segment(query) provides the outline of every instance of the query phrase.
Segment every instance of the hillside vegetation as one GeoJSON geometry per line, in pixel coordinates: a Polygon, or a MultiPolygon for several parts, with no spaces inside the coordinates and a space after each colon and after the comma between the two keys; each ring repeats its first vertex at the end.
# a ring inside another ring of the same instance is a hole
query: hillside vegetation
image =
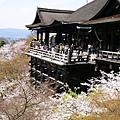
{"type": "Polygon", "coordinates": [[[116,73],[112,71],[108,73],[101,71],[101,76],[96,78],[92,78],[89,80],[91,84],[83,83],[90,87],[87,93],[81,92],[81,94],[76,94],[70,89],[60,94],[55,92],[54,90],[50,89],[49,85],[49,81],[46,80],[42,83],[38,85],[40,87],[36,87],[36,85],[30,83],[29,68],[29,58],[23,53],[29,50],[29,44],[31,40],[32,40],[34,36],[30,36],[24,40],[18,41],[12,44],[7,44],[0,48],[0,119],[3,120],[120,120],[120,72],[116,73]]]}

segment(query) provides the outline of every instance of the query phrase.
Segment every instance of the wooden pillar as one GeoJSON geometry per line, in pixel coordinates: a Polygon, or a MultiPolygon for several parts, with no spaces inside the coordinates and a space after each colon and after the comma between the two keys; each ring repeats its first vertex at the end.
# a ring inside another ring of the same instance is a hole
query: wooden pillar
{"type": "Polygon", "coordinates": [[[62,32],[61,31],[57,31],[56,40],[55,38],[55,43],[58,44],[62,41],[62,32]]]}
{"type": "Polygon", "coordinates": [[[101,36],[102,38],[101,39],[103,40],[103,44],[102,49],[107,50],[107,37],[106,33],[107,31],[103,29],[101,31],[101,36]]]}
{"type": "Polygon", "coordinates": [[[65,44],[69,43],[68,42],[67,33],[65,33],[65,44]]]}
{"type": "Polygon", "coordinates": [[[41,63],[40,70],[42,74],[43,72],[43,61],[41,61],[41,63]]]}
{"type": "Polygon", "coordinates": [[[37,30],[37,41],[39,41],[39,30],[37,30]]]}
{"type": "Polygon", "coordinates": [[[43,40],[43,32],[41,32],[41,38],[40,38],[42,42],[43,40]]]}
{"type": "Polygon", "coordinates": [[[111,31],[111,50],[114,51],[115,46],[114,45],[114,41],[115,37],[112,30],[111,31]]]}
{"type": "Polygon", "coordinates": [[[68,72],[66,66],[64,69],[64,75],[63,82],[66,83],[68,82],[68,72]]]}
{"type": "Polygon", "coordinates": [[[56,67],[56,71],[55,76],[55,80],[59,80],[59,74],[57,66],[56,67]]]}
{"type": "Polygon", "coordinates": [[[68,35],[69,39],[68,37],[68,42],[69,48],[71,46],[72,42],[72,33],[69,33],[69,37],[68,35]]]}
{"type": "Polygon", "coordinates": [[[93,39],[93,34],[91,33],[88,35],[90,36],[90,40],[89,41],[91,45],[93,44],[92,37],[93,39]]]}
{"type": "Polygon", "coordinates": [[[45,34],[45,41],[44,41],[47,46],[49,43],[49,31],[46,31],[45,34]]]}
{"type": "Polygon", "coordinates": [[[51,76],[51,67],[49,63],[48,66],[48,76],[51,76]]]}
{"type": "Polygon", "coordinates": [[[119,45],[117,46],[120,46],[120,33],[118,37],[119,37],[119,39],[118,43],[119,45]]]}
{"type": "Polygon", "coordinates": [[[82,32],[82,38],[81,42],[81,46],[84,50],[85,45],[84,44],[85,38],[85,34],[86,33],[82,32]]]}

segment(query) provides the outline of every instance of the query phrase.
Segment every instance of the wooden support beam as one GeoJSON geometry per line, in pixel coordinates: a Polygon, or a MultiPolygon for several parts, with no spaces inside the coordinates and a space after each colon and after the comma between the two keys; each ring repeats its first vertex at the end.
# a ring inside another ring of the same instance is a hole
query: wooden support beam
{"type": "Polygon", "coordinates": [[[72,44],[72,33],[69,33],[68,40],[68,42],[69,48],[72,44]]]}
{"type": "Polygon", "coordinates": [[[111,50],[114,51],[115,46],[114,45],[114,41],[115,37],[112,30],[111,31],[111,50]]]}
{"type": "Polygon", "coordinates": [[[41,32],[41,35],[40,40],[43,41],[43,32],[41,32]]]}
{"type": "Polygon", "coordinates": [[[58,44],[62,42],[62,32],[61,31],[57,31],[56,40],[55,38],[55,43],[58,44]]]}
{"type": "Polygon", "coordinates": [[[52,65],[48,64],[48,76],[51,76],[51,66],[52,65]]]}
{"type": "Polygon", "coordinates": [[[45,44],[48,45],[49,43],[49,31],[46,31],[45,34],[45,44]]]}
{"type": "Polygon", "coordinates": [[[39,41],[39,30],[37,30],[37,41],[39,41]]]}

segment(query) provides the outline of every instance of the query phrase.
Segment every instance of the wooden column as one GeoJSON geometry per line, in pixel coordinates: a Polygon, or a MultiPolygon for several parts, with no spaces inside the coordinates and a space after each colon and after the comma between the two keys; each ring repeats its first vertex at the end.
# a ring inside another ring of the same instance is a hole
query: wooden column
{"type": "Polygon", "coordinates": [[[82,36],[81,45],[81,46],[84,50],[84,46],[85,34],[83,31],[81,35],[82,36]]]}
{"type": "Polygon", "coordinates": [[[63,81],[64,83],[68,83],[68,72],[66,66],[64,69],[64,76],[63,81]]]}
{"type": "Polygon", "coordinates": [[[65,44],[69,43],[68,42],[67,33],[65,33],[65,44]]]}
{"type": "Polygon", "coordinates": [[[102,38],[101,39],[103,40],[103,44],[102,49],[107,50],[107,37],[106,33],[107,31],[103,29],[101,29],[101,36],[102,38]]]}
{"type": "Polygon", "coordinates": [[[43,32],[41,32],[41,37],[40,38],[42,42],[43,40],[43,32]]]}
{"type": "Polygon", "coordinates": [[[120,33],[119,35],[119,40],[118,43],[120,47],[120,33]]]}
{"type": "Polygon", "coordinates": [[[40,70],[42,74],[43,72],[43,61],[41,61],[41,63],[40,70]]]}
{"type": "Polygon", "coordinates": [[[68,42],[69,48],[71,46],[72,42],[72,33],[69,33],[69,37],[68,35],[69,39],[68,37],[68,42]]]}
{"type": "Polygon", "coordinates": [[[93,34],[91,33],[89,33],[90,39],[89,41],[92,46],[93,42],[92,40],[93,38],[93,34]]]}
{"type": "Polygon", "coordinates": [[[56,67],[56,71],[55,76],[55,80],[59,80],[59,74],[57,66],[56,67]]]}
{"type": "Polygon", "coordinates": [[[115,48],[114,44],[114,41],[115,37],[112,30],[111,31],[111,50],[114,51],[114,46],[115,48]]]}
{"type": "Polygon", "coordinates": [[[57,31],[56,40],[55,38],[55,43],[58,44],[62,41],[62,32],[61,31],[57,31]]]}
{"type": "Polygon", "coordinates": [[[49,43],[49,31],[46,31],[45,34],[45,44],[48,45],[49,43]]]}
{"type": "Polygon", "coordinates": [[[50,78],[51,74],[51,66],[52,65],[48,64],[48,75],[50,78]]]}
{"type": "Polygon", "coordinates": [[[37,41],[39,41],[39,30],[37,30],[37,41]]]}

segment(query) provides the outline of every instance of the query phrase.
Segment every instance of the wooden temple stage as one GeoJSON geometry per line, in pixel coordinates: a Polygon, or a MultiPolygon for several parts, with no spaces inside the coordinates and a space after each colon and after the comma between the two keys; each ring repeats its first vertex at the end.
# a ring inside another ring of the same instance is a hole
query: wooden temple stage
{"type": "Polygon", "coordinates": [[[111,70],[118,72],[120,71],[120,0],[95,0],[81,7],[75,11],[67,10],[52,9],[44,8],[37,7],[36,15],[32,24],[26,25],[29,30],[35,31],[36,35],[36,38],[30,46],[30,50],[26,54],[31,57],[30,62],[30,70],[31,78],[36,81],[41,82],[47,78],[60,83],[67,83],[71,86],[80,86],[80,82],[86,82],[90,78],[98,75],[100,69],[110,73],[111,70]],[[60,49],[61,43],[65,48],[67,45],[68,50],[67,54],[62,52],[54,51],[51,48],[55,49],[55,47],[60,49]],[[41,48],[40,45],[47,48],[48,49],[41,48]],[[34,42],[36,42],[37,47],[34,46],[34,42]]]}
{"type": "MultiPolygon", "coordinates": [[[[30,73],[32,78],[33,78],[39,82],[41,82],[45,79],[48,78],[52,80],[61,83],[59,84],[68,83],[71,87],[74,86],[80,86],[78,85],[82,82],[88,81],[86,80],[88,79],[96,75],[97,75],[99,70],[105,70],[109,71],[113,69],[116,71],[119,71],[120,63],[120,53],[118,52],[103,51],[99,51],[95,58],[92,59],[92,54],[90,55],[86,53],[86,52],[79,55],[74,50],[71,56],[69,52],[68,53],[67,55],[46,50],[37,48],[31,47],[29,52],[27,53],[26,54],[31,57],[31,61],[29,62],[31,67],[30,73]]],[[[93,55],[95,55],[94,53],[93,55]]]]}
{"type": "Polygon", "coordinates": [[[67,55],[59,53],[54,53],[51,51],[40,49],[38,49],[31,47],[29,52],[27,53],[26,54],[31,57],[31,61],[29,62],[31,67],[30,73],[32,78],[34,78],[38,81],[40,82],[46,78],[48,78],[58,82],[62,84],[63,83],[67,83],[71,86],[79,86],[80,80],[81,82],[89,78],[90,78],[94,71],[95,65],[95,64],[92,60],[90,63],[89,59],[90,59],[88,54],[87,53],[83,53],[80,55],[77,54],[74,50],[71,56],[69,52],[68,53],[67,55]]]}

